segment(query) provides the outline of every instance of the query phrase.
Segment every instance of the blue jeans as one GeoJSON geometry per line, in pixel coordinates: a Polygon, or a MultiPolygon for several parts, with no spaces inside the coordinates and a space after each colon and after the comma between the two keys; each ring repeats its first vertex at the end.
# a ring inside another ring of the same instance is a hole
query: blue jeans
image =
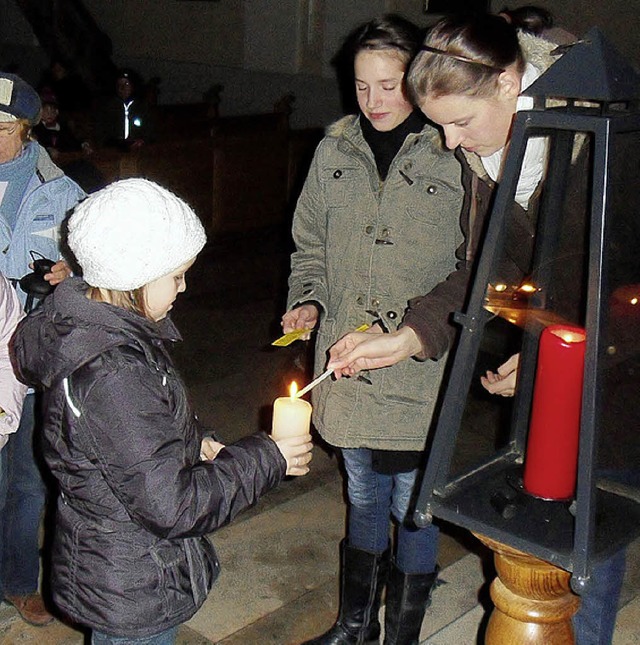
{"type": "Polygon", "coordinates": [[[0,579],[4,595],[25,595],[37,591],[40,566],[39,549],[39,531],[45,500],[45,488],[40,471],[36,463],[33,444],[35,421],[35,394],[28,394],[25,399],[22,415],[17,432],[11,435],[5,447],[0,452],[0,489],[0,564],[1,568],[0,579]]]}
{"type": "Polygon", "coordinates": [[[618,602],[625,571],[626,553],[623,549],[595,567],[592,572],[592,578],[589,585],[581,597],[581,603],[578,611],[573,618],[573,624],[576,645],[611,645],[618,607],[618,602]]]}
{"type": "Polygon", "coordinates": [[[151,636],[135,638],[112,636],[93,630],[91,638],[91,645],[174,645],[177,636],[178,626],[175,626],[167,630],[151,636]]]}
{"type": "Polygon", "coordinates": [[[365,448],[352,449],[341,449],[347,476],[347,486],[349,503],[348,538],[350,546],[373,553],[380,554],[387,549],[389,542],[390,523],[393,516],[398,526],[395,560],[399,569],[408,574],[424,574],[435,571],[439,531],[435,524],[421,529],[412,522],[413,501],[416,484],[421,471],[417,469],[412,471],[390,475],[375,472],[372,467],[372,451],[365,448]]]}

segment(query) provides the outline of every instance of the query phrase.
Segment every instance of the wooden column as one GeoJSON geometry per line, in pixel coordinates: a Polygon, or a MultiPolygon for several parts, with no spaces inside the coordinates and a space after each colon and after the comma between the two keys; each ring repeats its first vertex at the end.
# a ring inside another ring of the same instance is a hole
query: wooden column
{"type": "Polygon", "coordinates": [[[571,619],[579,607],[579,597],[570,590],[570,573],[558,567],[483,536],[475,534],[479,540],[493,551],[497,575],[490,587],[491,597],[495,607],[489,619],[484,645],[574,645],[574,639],[571,619]]]}

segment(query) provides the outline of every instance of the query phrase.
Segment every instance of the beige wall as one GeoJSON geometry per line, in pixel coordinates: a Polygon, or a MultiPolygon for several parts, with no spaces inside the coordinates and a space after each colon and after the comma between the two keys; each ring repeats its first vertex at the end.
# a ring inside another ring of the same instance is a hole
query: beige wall
{"type": "MultiPolygon", "coordinates": [[[[146,78],[158,75],[162,80],[160,100],[167,103],[197,101],[214,84],[223,84],[221,112],[228,114],[270,111],[274,103],[286,93],[293,92],[297,97],[292,121],[296,126],[323,125],[340,116],[341,106],[331,60],[346,35],[358,24],[386,12],[396,12],[424,26],[435,19],[424,13],[424,0],[225,0],[209,1],[153,0],[82,0],[96,22],[112,38],[115,64],[133,66],[146,78]]],[[[553,11],[557,24],[580,36],[596,24],[630,62],[640,68],[640,3],[636,0],[492,0],[492,10],[536,3],[553,11]]],[[[45,62],[28,25],[16,7],[16,0],[0,0],[0,36],[7,61],[19,61],[23,74],[31,81],[45,62]]]]}
{"type": "Polygon", "coordinates": [[[243,2],[224,0],[216,2],[194,2],[174,0],[83,0],[86,7],[101,28],[111,37],[114,47],[114,57],[151,57],[188,62],[214,62],[221,65],[242,66],[244,33],[243,28],[243,2]]]}

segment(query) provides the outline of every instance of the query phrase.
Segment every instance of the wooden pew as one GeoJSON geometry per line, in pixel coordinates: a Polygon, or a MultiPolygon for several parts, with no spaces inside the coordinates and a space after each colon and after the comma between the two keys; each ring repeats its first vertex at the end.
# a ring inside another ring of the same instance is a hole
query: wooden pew
{"type": "MultiPolygon", "coordinates": [[[[126,152],[107,148],[98,150],[89,159],[103,175],[106,183],[131,177],[145,177],[166,187],[187,201],[199,215],[210,234],[236,234],[287,223],[291,215],[291,207],[306,172],[314,149],[322,134],[321,130],[291,131],[288,124],[288,115],[281,113],[263,114],[221,118],[207,121],[211,126],[205,134],[196,127],[196,135],[184,130],[181,136],[166,137],[144,145],[138,150],[126,152]]],[[[165,123],[173,135],[188,124],[190,111],[181,108],[171,112],[174,121],[165,123]]],[[[66,153],[59,163],[79,157],[79,153],[66,153]]],[[[203,119],[208,120],[202,103],[198,112],[203,119]]]]}

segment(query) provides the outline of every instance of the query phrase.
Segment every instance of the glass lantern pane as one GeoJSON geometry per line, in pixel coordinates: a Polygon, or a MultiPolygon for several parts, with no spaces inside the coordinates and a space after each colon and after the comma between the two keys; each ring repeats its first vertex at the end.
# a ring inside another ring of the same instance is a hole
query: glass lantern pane
{"type": "Polygon", "coordinates": [[[573,129],[579,119],[542,117],[524,132],[530,139],[544,137],[545,143],[532,179],[530,163],[520,175],[528,139],[513,142],[504,164],[502,185],[498,187],[478,262],[468,308],[460,319],[464,325],[434,442],[437,469],[428,470],[427,483],[434,482],[430,505],[434,515],[525,551],[584,576],[587,562],[597,562],[627,541],[640,524],[640,444],[635,436],[640,424],[640,193],[637,189],[640,149],[640,132],[606,134],[597,118],[588,113],[583,130],[573,129]],[[491,395],[483,386],[481,378],[491,372],[490,381],[504,381],[495,372],[513,356],[518,356],[517,379],[512,392],[491,395]],[[588,452],[593,444],[595,459],[579,459],[579,451],[588,452]],[[578,490],[589,492],[595,482],[599,489],[593,494],[578,495],[578,490]],[[583,379],[590,399],[583,402],[583,379]],[[525,189],[530,184],[538,187],[528,195],[525,189]]]}
{"type": "MultiPolygon", "coordinates": [[[[586,269],[590,186],[591,137],[584,133],[561,131],[546,132],[531,130],[530,135],[538,147],[538,167],[533,170],[539,179],[551,170],[550,177],[562,177],[561,181],[545,180],[527,195],[527,186],[535,187],[539,183],[528,168],[526,173],[521,173],[516,192],[517,199],[505,213],[502,238],[494,249],[490,273],[484,296],[484,307],[490,319],[481,331],[482,338],[460,432],[454,462],[462,470],[468,467],[474,456],[479,462],[502,449],[523,453],[529,419],[528,414],[519,412],[519,418],[513,418],[514,399],[488,394],[479,380],[488,371],[494,372],[513,355],[520,354],[519,380],[529,384],[535,377],[539,334],[546,326],[562,324],[571,328],[584,326],[587,285],[586,269]]],[[[515,395],[531,398],[531,392],[521,393],[519,387],[515,395]]],[[[529,411],[530,401],[523,406],[529,411]]]]}
{"type": "MultiPolygon", "coordinates": [[[[539,344],[542,331],[552,325],[574,330],[584,328],[587,289],[588,227],[591,187],[592,135],[564,130],[545,131],[532,129],[528,136],[536,141],[538,159],[531,175],[531,162],[521,175],[505,210],[501,239],[485,241],[491,248],[489,273],[483,297],[483,307],[488,321],[479,328],[479,348],[451,463],[451,474],[454,480],[471,471],[496,472],[481,477],[484,483],[456,496],[455,503],[482,524],[489,522],[505,533],[539,545],[538,555],[561,552],[568,562],[572,547],[573,519],[568,506],[575,490],[580,398],[577,399],[574,432],[566,448],[561,440],[563,418],[543,419],[557,435],[545,449],[550,451],[540,459],[543,481],[556,456],[556,469],[570,482],[568,491],[559,495],[566,504],[550,506],[537,499],[550,497],[544,489],[531,495],[532,504],[522,499],[524,473],[527,466],[527,442],[532,414],[536,407],[535,397],[539,344]],[[494,372],[516,354],[519,358],[518,377],[514,397],[491,394],[482,386],[481,378],[487,371],[494,372]],[[549,514],[557,514],[556,521],[549,521],[549,514]]],[[[578,382],[568,396],[580,395],[582,385],[578,382]]],[[[556,359],[560,370],[566,361],[561,354],[556,359]]],[[[552,466],[548,476],[556,477],[552,466]]]]}
{"type": "Polygon", "coordinates": [[[601,392],[599,424],[599,446],[597,468],[603,486],[630,485],[640,488],[640,360],[640,192],[638,188],[638,176],[640,168],[640,131],[613,133],[611,146],[609,170],[610,184],[607,203],[604,254],[605,276],[603,299],[603,330],[599,345],[601,357],[601,392]]]}

